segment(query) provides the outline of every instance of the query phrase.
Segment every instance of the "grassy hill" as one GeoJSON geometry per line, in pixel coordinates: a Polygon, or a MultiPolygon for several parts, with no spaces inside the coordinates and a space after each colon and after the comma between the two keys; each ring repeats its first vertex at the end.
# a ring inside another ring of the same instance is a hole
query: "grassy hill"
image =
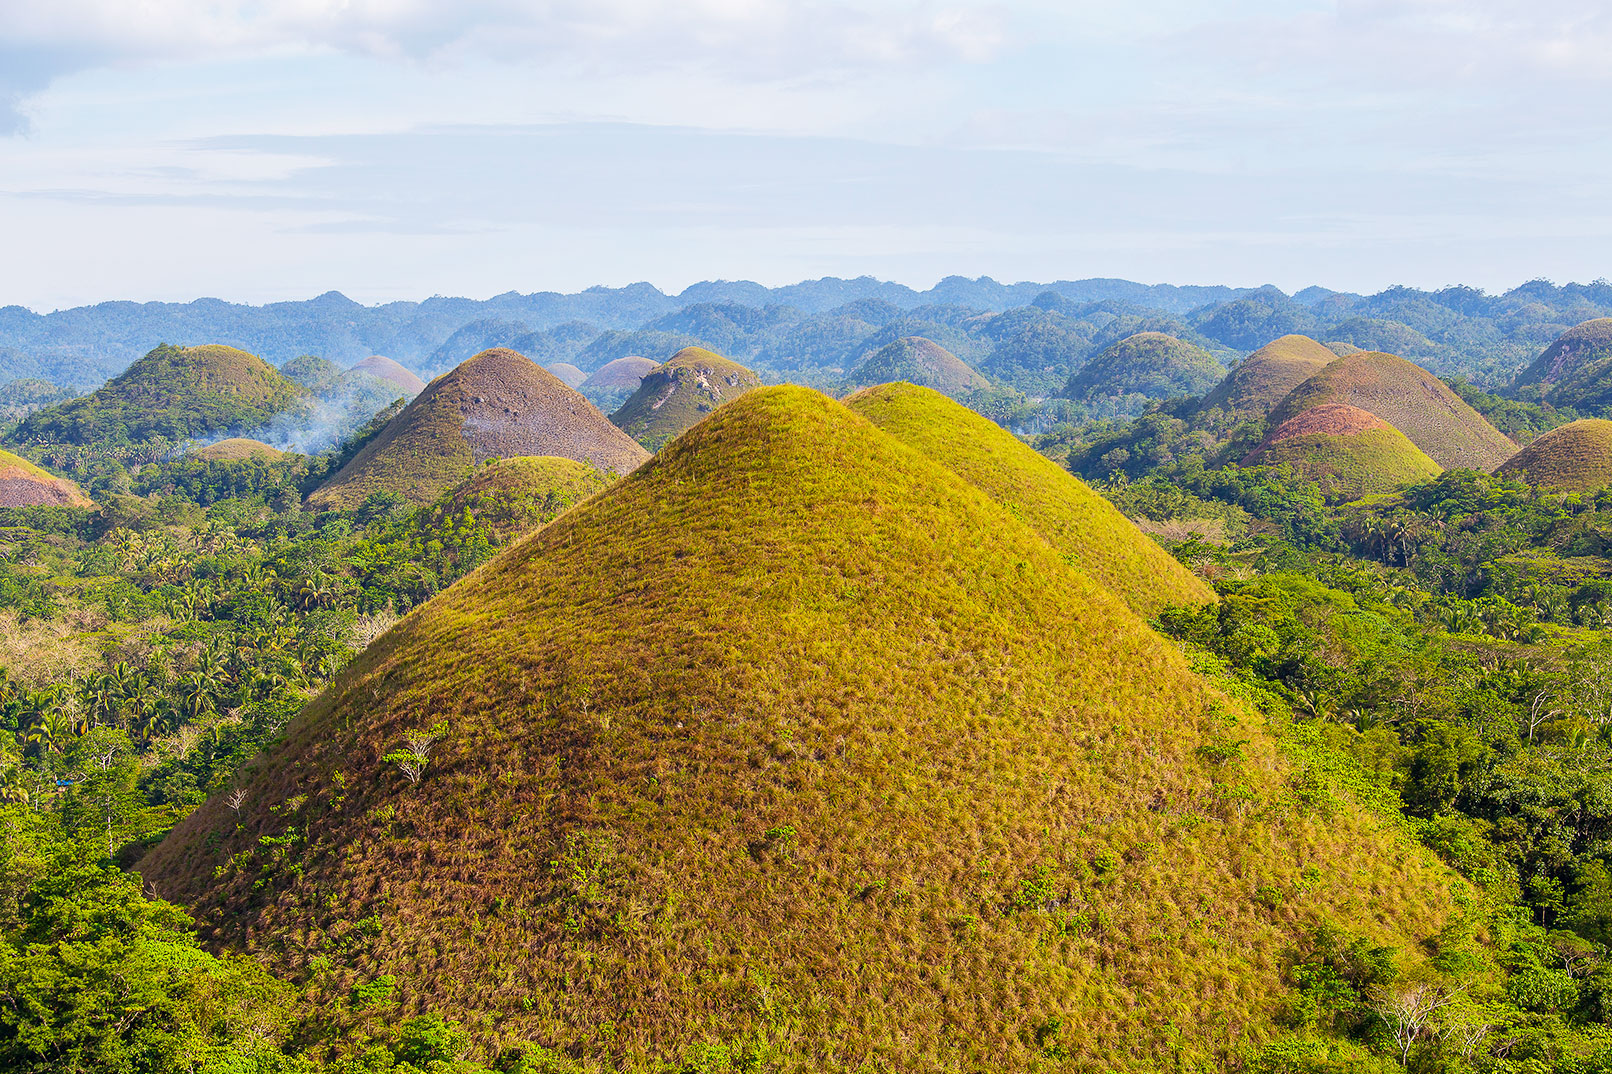
{"type": "Polygon", "coordinates": [[[551,373],[572,388],[579,388],[587,379],[588,375],[576,366],[566,362],[551,362],[544,367],[551,373]]]}
{"type": "Polygon", "coordinates": [[[990,382],[950,351],[929,339],[919,336],[903,336],[864,357],[848,375],[847,387],[863,387],[892,382],[908,382],[931,388],[953,398],[990,387],[990,382]]]}
{"type": "Polygon", "coordinates": [[[643,376],[639,387],[611,417],[613,423],[651,451],[684,432],[717,407],[761,385],[761,380],[756,374],[736,363],[703,348],[689,347],[680,351],[669,360],[643,376]]]}
{"type": "Polygon", "coordinates": [[[845,399],[845,404],[889,434],[973,484],[1044,536],[1071,563],[1120,596],[1138,614],[1148,618],[1168,604],[1213,602],[1214,593],[1107,501],[1078,479],[999,426],[930,389],[903,383],[865,389],[845,399]]]}
{"type": "Polygon", "coordinates": [[[1347,404],[1375,415],[1400,431],[1444,469],[1462,467],[1490,471],[1515,453],[1516,446],[1430,372],[1398,356],[1377,352],[1365,352],[1338,358],[1293,390],[1269,416],[1273,429],[1307,409],[1330,403],[1347,404]]]}
{"type": "Polygon", "coordinates": [[[587,376],[578,389],[585,394],[591,392],[636,391],[643,376],[655,368],[658,364],[650,359],[634,355],[612,360],[587,376]]]}
{"type": "Polygon", "coordinates": [[[200,458],[217,461],[236,461],[259,455],[272,459],[282,458],[286,453],[260,441],[246,438],[229,438],[196,448],[191,453],[200,458]]]}
{"type": "Polygon", "coordinates": [[[423,390],[426,384],[415,374],[392,359],[379,355],[372,355],[351,366],[349,372],[371,376],[388,383],[398,389],[404,397],[411,398],[423,390]]]}
{"type": "Polygon", "coordinates": [[[648,453],[605,419],[587,400],[522,355],[504,348],[481,352],[435,380],[354,457],[307,499],[311,507],[353,507],[375,492],[392,491],[415,503],[429,503],[470,475],[476,464],[487,459],[535,455],[555,455],[584,461],[603,470],[626,473],[641,463],[648,453]]]}
{"type": "Polygon", "coordinates": [[[1304,335],[1287,335],[1272,341],[1249,355],[1202,399],[1200,412],[1218,408],[1230,414],[1264,418],[1298,385],[1338,357],[1326,346],[1304,335]]]}
{"type": "Polygon", "coordinates": [[[373,644],[294,720],[274,748],[240,772],[239,814],[219,794],[185,819],[140,864],[149,885],[191,907],[209,936],[342,990],[392,975],[399,1017],[425,1007],[464,1021],[485,1055],[520,1040],[542,1043],[556,1070],[1033,1070],[1049,1064],[1153,1072],[1164,1054],[1183,1069],[1229,1064],[1238,1048],[1271,1032],[1291,950],[1322,921],[1405,950],[1442,928],[1455,878],[1317,771],[1299,768],[1272,742],[1264,720],[1196,678],[1179,652],[1003,505],[836,402],[801,387],[761,388],[718,410],[636,472],[523,541],[427,603],[373,644]],[[442,727],[417,784],[386,759],[416,729],[442,727]]]}
{"type": "Polygon", "coordinates": [[[1066,397],[1084,401],[1092,401],[1107,397],[1138,395],[1153,399],[1204,394],[1224,376],[1226,370],[1212,355],[1198,347],[1160,332],[1138,332],[1114,343],[1092,358],[1070,378],[1062,393],[1066,397]]]}
{"type": "Polygon", "coordinates": [[[301,355],[283,364],[278,371],[285,377],[312,392],[322,392],[334,387],[345,373],[341,367],[328,359],[314,355],[301,355]]]}
{"type": "Polygon", "coordinates": [[[1316,481],[1327,495],[1352,500],[1368,494],[1389,492],[1439,475],[1441,468],[1400,431],[1371,413],[1346,404],[1325,404],[1303,411],[1282,423],[1242,461],[1246,466],[1287,464],[1316,481]]]}
{"type": "Polygon", "coordinates": [[[155,348],[95,393],[35,413],[24,420],[13,434],[13,440],[78,443],[139,441],[156,437],[179,440],[235,429],[252,429],[299,405],[307,392],[254,355],[226,346],[179,347],[166,345],[155,348]]]}
{"type": "Polygon", "coordinates": [[[1576,491],[1593,491],[1612,485],[1612,421],[1597,419],[1582,419],[1546,432],[1500,466],[1497,472],[1503,475],[1520,477],[1534,485],[1576,491]]]}
{"type": "Polygon", "coordinates": [[[1578,324],[1554,340],[1514,381],[1514,388],[1537,387],[1545,401],[1553,405],[1591,411],[1603,410],[1612,405],[1612,318],[1596,318],[1578,324]]]}
{"type": "Polygon", "coordinates": [[[0,507],[47,506],[87,507],[92,503],[72,481],[54,476],[28,460],[0,449],[0,507]]]}
{"type": "Polygon", "coordinates": [[[435,508],[441,513],[469,513],[488,522],[493,535],[500,544],[550,521],[571,506],[610,485],[611,475],[584,462],[555,456],[496,458],[477,468],[473,475],[444,495],[435,508]]]}

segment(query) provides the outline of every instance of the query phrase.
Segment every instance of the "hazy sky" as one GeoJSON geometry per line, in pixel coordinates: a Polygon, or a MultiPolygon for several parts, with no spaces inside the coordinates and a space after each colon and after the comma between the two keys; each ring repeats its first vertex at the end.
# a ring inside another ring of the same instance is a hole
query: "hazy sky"
{"type": "Polygon", "coordinates": [[[361,301],[652,282],[671,292],[700,279],[745,277],[773,284],[826,275],[872,274],[922,287],[952,273],[1010,280],[1119,276],[1150,282],[1310,285],[1356,290],[1463,282],[1497,290],[1540,275],[1563,282],[1611,275],[1612,6],[1590,0],[924,0],[456,0],[0,0],[0,301],[44,309],[114,298],[278,300],[338,289],[361,301]]]}

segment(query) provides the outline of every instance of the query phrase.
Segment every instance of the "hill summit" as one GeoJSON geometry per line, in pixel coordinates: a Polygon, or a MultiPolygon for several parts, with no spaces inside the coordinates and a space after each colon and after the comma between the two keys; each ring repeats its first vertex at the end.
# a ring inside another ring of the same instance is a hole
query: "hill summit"
{"type": "Polygon", "coordinates": [[[908,336],[896,340],[866,356],[852,371],[848,379],[850,385],[860,387],[892,382],[909,382],[933,389],[953,398],[990,387],[989,381],[941,345],[921,336],[908,336]]]}
{"type": "Polygon", "coordinates": [[[51,506],[90,507],[91,502],[74,482],[51,474],[28,460],[0,449],[0,507],[51,506]]]}
{"type": "Polygon", "coordinates": [[[1584,492],[1595,491],[1612,484],[1612,421],[1597,419],[1582,419],[1545,432],[1498,468],[1498,474],[1519,477],[1537,486],[1584,492]]]}
{"type": "Polygon", "coordinates": [[[1264,418],[1299,384],[1339,357],[1328,347],[1307,336],[1294,334],[1280,337],[1250,354],[1204,397],[1198,409],[1202,411],[1218,408],[1234,416],[1264,418]]]}
{"type": "Polygon", "coordinates": [[[307,392],[256,356],[228,346],[176,347],[164,344],[154,349],[93,394],[39,411],[25,419],[12,436],[15,441],[37,440],[84,444],[99,441],[133,441],[162,437],[172,440],[199,438],[232,429],[256,428],[300,404],[307,392]]]}
{"type": "Polygon", "coordinates": [[[687,347],[643,376],[639,387],[611,417],[612,422],[648,449],[655,450],[691,427],[718,406],[730,401],[761,385],[760,377],[744,367],[704,348],[687,347]]]}
{"type": "Polygon", "coordinates": [[[583,461],[603,470],[625,473],[639,466],[648,453],[614,426],[582,396],[521,354],[497,347],[474,356],[433,381],[343,467],[308,498],[315,507],[354,506],[375,492],[392,491],[415,503],[427,504],[469,476],[477,463],[490,458],[551,455],[583,461]]]}
{"type": "Polygon", "coordinates": [[[392,385],[403,393],[404,397],[412,398],[424,389],[425,383],[414,373],[392,359],[379,355],[371,355],[354,364],[348,372],[367,375],[392,385]]]}
{"type": "Polygon", "coordinates": [[[1566,331],[1550,344],[1516,379],[1514,387],[1538,386],[1545,400],[1553,405],[1593,410],[1612,406],[1612,318],[1596,318],[1581,323],[1566,331]]]}
{"type": "Polygon", "coordinates": [[[1087,401],[1113,396],[1138,395],[1152,399],[1202,394],[1221,379],[1226,371],[1216,358],[1197,346],[1160,332],[1147,331],[1133,334],[1110,345],[1072,375],[1062,394],[1070,398],[1087,401]]]}
{"type": "Polygon", "coordinates": [[[1278,426],[1244,460],[1244,466],[1290,464],[1294,469],[1316,481],[1328,495],[1351,499],[1370,494],[1387,492],[1439,475],[1441,468],[1400,431],[1373,414],[1351,405],[1332,403],[1302,411],[1278,426]]]}
{"type": "Polygon", "coordinates": [[[1362,352],[1334,360],[1294,389],[1270,415],[1271,426],[1277,427],[1303,411],[1329,403],[1347,404],[1368,412],[1396,428],[1441,467],[1491,471],[1515,452],[1516,446],[1430,372],[1400,357],[1380,352],[1362,352]]]}
{"type": "Polygon", "coordinates": [[[182,821],[140,865],[148,884],[191,907],[209,935],[294,972],[317,964],[344,981],[393,975],[400,1005],[463,1019],[485,1054],[524,1039],[585,1070],[1030,1070],[1052,1054],[1101,1057],[1104,1070],[1156,1070],[1162,1053],[1189,1069],[1227,1064],[1244,1042],[1270,1033],[1288,951],[1323,920],[1386,944],[1409,946],[1441,929],[1456,881],[1421,848],[1291,765],[1253,714],[1198,680],[1179,652],[1001,503],[839,403],[802,387],[764,387],[720,408],[637,471],[525,539],[412,613],[357,658],[240,777],[239,815],[218,795],[182,821]],[[429,754],[416,783],[388,760],[411,737],[429,754]]]}

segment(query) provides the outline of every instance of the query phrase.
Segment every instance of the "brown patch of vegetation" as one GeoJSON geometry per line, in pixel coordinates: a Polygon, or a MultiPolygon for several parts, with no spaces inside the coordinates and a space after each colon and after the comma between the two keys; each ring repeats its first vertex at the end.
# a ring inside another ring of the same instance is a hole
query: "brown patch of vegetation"
{"type": "Polygon", "coordinates": [[[51,506],[90,507],[91,502],[73,481],[50,474],[42,468],[19,456],[0,450],[0,507],[51,506]]]}
{"type": "Polygon", "coordinates": [[[1546,432],[1499,467],[1497,474],[1519,477],[1537,486],[1584,492],[1594,491],[1612,485],[1612,421],[1597,419],[1582,419],[1546,432]]]}
{"type": "Polygon", "coordinates": [[[1287,335],[1274,340],[1246,357],[1202,400],[1200,412],[1218,408],[1228,413],[1263,418],[1293,389],[1339,356],[1326,346],[1304,335],[1287,335]]]}

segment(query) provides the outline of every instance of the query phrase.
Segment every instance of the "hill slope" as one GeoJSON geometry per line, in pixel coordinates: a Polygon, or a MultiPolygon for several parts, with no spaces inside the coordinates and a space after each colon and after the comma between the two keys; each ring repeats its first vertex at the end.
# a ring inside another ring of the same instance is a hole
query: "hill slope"
{"type": "Polygon", "coordinates": [[[243,772],[240,820],[220,796],[185,818],[140,866],[152,887],[191,906],[211,935],[290,969],[323,960],[339,985],[395,974],[401,1007],[465,1017],[487,1050],[517,1039],[539,1041],[589,1069],[1029,1070],[1055,1048],[1114,1070],[1152,1070],[1167,1051],[1191,1069],[1269,1031],[1288,949],[1323,918],[1396,946],[1430,934],[1448,913],[1450,875],[1342,799],[1322,810],[1292,797],[1291,770],[1253,717],[1197,680],[1176,649],[978,489],[833,401],[801,388],[762,388],[718,410],[637,472],[518,544],[401,621],[296,718],[276,748],[243,772]],[[380,759],[413,728],[444,725],[418,785],[380,759]]]}
{"type": "Polygon", "coordinates": [[[579,388],[587,379],[587,374],[573,364],[562,362],[553,362],[547,364],[545,368],[567,385],[574,388],[579,388]]]}
{"type": "Polygon", "coordinates": [[[1519,374],[1513,387],[1539,386],[1544,399],[1553,405],[1596,411],[1612,405],[1612,318],[1597,318],[1580,323],[1562,334],[1519,374]]]}
{"type": "Polygon", "coordinates": [[[35,440],[74,443],[136,441],[157,437],[180,440],[233,429],[255,428],[298,405],[307,392],[254,355],[226,346],[177,347],[163,344],[148,353],[95,393],[35,413],[24,420],[12,436],[17,442],[35,440]]]}
{"type": "Polygon", "coordinates": [[[703,348],[689,347],[680,351],[669,360],[643,376],[639,387],[611,417],[611,422],[649,449],[653,451],[691,427],[717,407],[761,385],[760,377],[740,365],[703,348]]]}
{"type": "Polygon", "coordinates": [[[258,440],[243,438],[229,438],[193,449],[190,453],[204,459],[216,461],[237,461],[257,456],[272,460],[282,458],[286,453],[258,440]]]}
{"type": "Polygon", "coordinates": [[[1203,394],[1224,376],[1225,370],[1212,355],[1198,347],[1163,333],[1150,331],[1133,334],[1110,345],[1072,375],[1062,393],[1066,397],[1087,401],[1116,396],[1140,395],[1153,399],[1203,394]]]}
{"type": "Polygon", "coordinates": [[[953,398],[990,387],[989,381],[944,347],[922,336],[907,336],[895,340],[865,357],[849,374],[847,384],[853,387],[863,387],[892,382],[908,382],[931,388],[953,398]]]}
{"type": "Polygon", "coordinates": [[[634,355],[610,361],[586,377],[578,389],[586,394],[592,392],[636,391],[643,376],[655,368],[657,363],[647,358],[634,355]]]}
{"type": "Polygon", "coordinates": [[[1199,410],[1206,411],[1217,407],[1230,414],[1262,418],[1268,415],[1294,388],[1338,357],[1329,348],[1307,336],[1287,335],[1272,341],[1249,355],[1203,398],[1199,410]]]}
{"type": "Polygon", "coordinates": [[[428,503],[470,475],[476,463],[489,458],[550,454],[586,462],[603,470],[628,473],[646,458],[648,454],[573,390],[522,355],[506,349],[492,349],[471,358],[435,380],[347,464],[309,497],[310,505],[323,508],[357,505],[374,492],[393,491],[416,503],[428,503]]]}
{"type": "Polygon", "coordinates": [[[1280,425],[1242,461],[1245,466],[1288,464],[1317,482],[1327,494],[1352,499],[1368,494],[1388,492],[1439,475],[1441,468],[1400,431],[1371,413],[1346,404],[1325,404],[1301,412],[1280,425]]]}
{"type": "Polygon", "coordinates": [[[1534,485],[1576,491],[1594,491],[1612,484],[1612,421],[1597,419],[1581,419],[1544,433],[1500,466],[1496,472],[1503,475],[1520,477],[1534,485]]]}
{"type": "Polygon", "coordinates": [[[1337,359],[1292,391],[1270,415],[1271,427],[1276,427],[1304,410],[1330,403],[1343,403],[1366,411],[1395,426],[1441,467],[1492,470],[1516,451],[1516,446],[1430,372],[1398,356],[1377,352],[1363,352],[1337,359]]]}
{"type": "Polygon", "coordinates": [[[531,456],[492,460],[477,469],[473,475],[444,495],[438,506],[442,511],[469,512],[488,523],[493,537],[501,543],[548,522],[568,508],[611,484],[612,476],[584,462],[553,456],[531,456]]]}
{"type": "Polygon", "coordinates": [[[0,449],[0,507],[49,506],[88,507],[92,503],[74,482],[51,474],[28,460],[0,449]]]}
{"type": "Polygon", "coordinates": [[[418,376],[394,360],[381,355],[372,355],[354,364],[348,372],[368,375],[388,383],[401,390],[405,397],[411,398],[425,389],[425,382],[418,376]]]}
{"type": "Polygon", "coordinates": [[[1069,561],[1121,597],[1139,615],[1150,617],[1168,604],[1213,602],[1213,591],[1132,524],[1115,507],[1068,472],[991,421],[929,389],[904,383],[868,388],[845,399],[845,404],[886,432],[960,476],[1047,538],[1069,561]]]}

